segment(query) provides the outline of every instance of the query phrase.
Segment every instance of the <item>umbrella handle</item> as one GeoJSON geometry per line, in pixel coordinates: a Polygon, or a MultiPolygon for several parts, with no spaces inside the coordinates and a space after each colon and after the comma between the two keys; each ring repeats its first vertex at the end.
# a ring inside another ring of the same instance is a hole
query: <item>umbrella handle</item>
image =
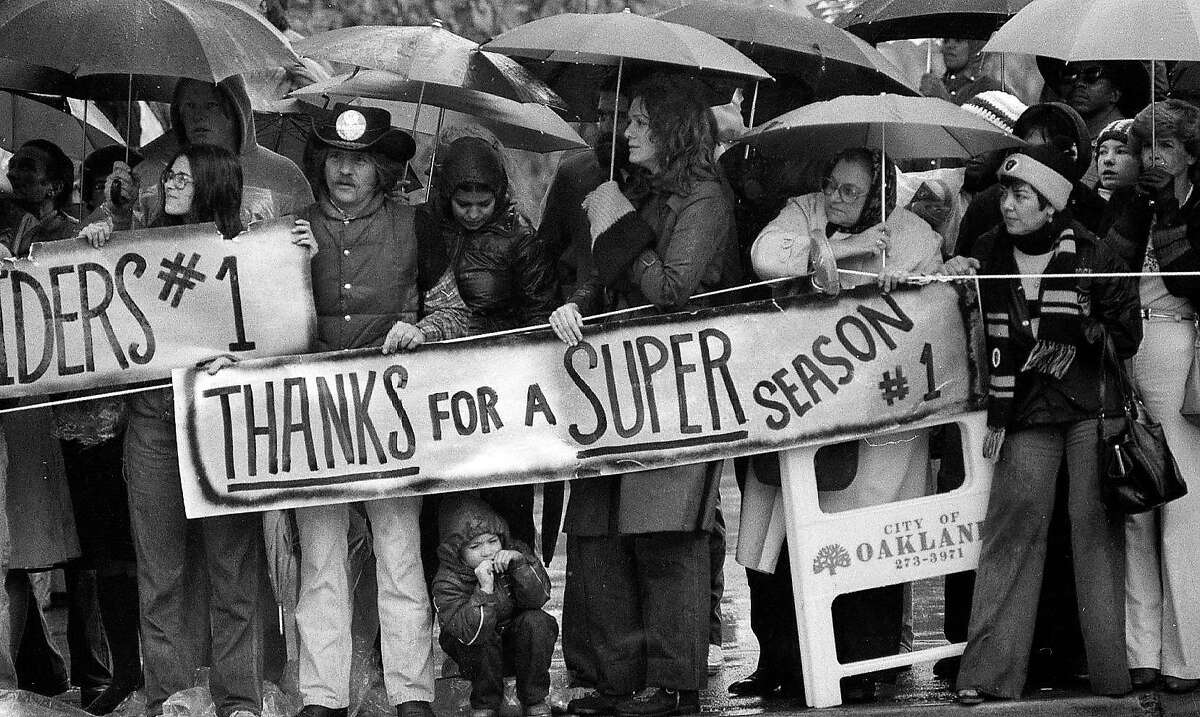
{"type": "MultiPolygon", "coordinates": [[[[887,220],[887,214],[888,210],[886,205],[887,189],[886,136],[886,123],[881,126],[881,140],[880,175],[881,197],[880,209],[881,211],[881,224],[885,224],[887,220]]],[[[880,256],[880,260],[881,272],[886,269],[887,259],[887,248],[886,243],[882,248],[880,256]]]]}
{"type": "Polygon", "coordinates": [[[445,108],[441,108],[439,112],[437,128],[433,142],[430,160],[429,173],[425,189],[425,202],[428,203],[433,182],[438,146],[440,142],[440,135],[445,112],[445,108]]]}
{"type": "Polygon", "coordinates": [[[612,141],[610,152],[610,164],[609,181],[613,181],[615,174],[615,157],[617,144],[618,124],[618,109],[620,102],[620,95],[623,76],[623,57],[620,57],[618,65],[618,72],[614,104],[613,110],[612,141]]]}
{"type": "MultiPolygon", "coordinates": [[[[753,128],[754,126],[760,81],[756,80],[754,84],[754,88],[748,124],[748,128],[753,128]]],[[[748,159],[750,154],[750,145],[746,143],[744,153],[744,159],[748,159]]]]}

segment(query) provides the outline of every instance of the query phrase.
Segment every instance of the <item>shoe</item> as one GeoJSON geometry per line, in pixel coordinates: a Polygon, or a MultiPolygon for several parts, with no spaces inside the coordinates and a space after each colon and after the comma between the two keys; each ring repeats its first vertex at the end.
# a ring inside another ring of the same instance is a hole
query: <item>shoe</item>
{"type": "Polygon", "coordinates": [[[732,695],[740,697],[763,696],[769,695],[781,687],[781,680],[767,675],[763,670],[756,670],[746,677],[732,683],[728,687],[728,692],[732,695]]]}
{"type": "Polygon", "coordinates": [[[567,713],[578,715],[611,715],[616,714],[616,704],[623,698],[616,696],[605,695],[596,689],[584,696],[570,700],[567,706],[567,713]]]}
{"type": "Polygon", "coordinates": [[[499,709],[485,708],[471,708],[470,713],[470,717],[498,717],[499,713],[499,709]]]}
{"type": "Polygon", "coordinates": [[[1129,670],[1130,676],[1131,684],[1134,689],[1146,689],[1151,688],[1158,682],[1159,676],[1159,670],[1154,668],[1133,668],[1129,670]]]}
{"type": "Polygon", "coordinates": [[[429,701],[406,701],[396,706],[396,710],[398,717],[436,717],[429,701]]]}
{"type": "Polygon", "coordinates": [[[986,700],[984,694],[978,690],[970,688],[965,688],[957,691],[956,699],[959,704],[966,706],[974,706],[982,703],[986,700]]]}
{"type": "Polygon", "coordinates": [[[81,704],[86,712],[92,715],[106,715],[116,710],[126,698],[137,690],[139,686],[130,686],[113,683],[90,700],[83,700],[81,691],[81,704]]]}
{"type": "Polygon", "coordinates": [[[523,710],[525,717],[549,717],[552,713],[551,707],[545,699],[537,703],[529,705],[524,705],[523,710]]]}
{"type": "Polygon", "coordinates": [[[347,717],[348,708],[334,708],[310,704],[304,706],[295,717],[347,717]]]}
{"type": "Polygon", "coordinates": [[[1186,693],[1195,690],[1200,684],[1200,679],[1188,679],[1175,677],[1167,675],[1162,675],[1162,685],[1165,690],[1172,693],[1186,693]]]}
{"type": "Polygon", "coordinates": [[[699,695],[698,690],[669,690],[661,688],[654,688],[643,693],[617,703],[615,713],[621,717],[669,717],[673,715],[695,714],[700,712],[699,695]]]}
{"type": "Polygon", "coordinates": [[[952,683],[957,677],[961,663],[961,656],[953,656],[940,659],[935,662],[933,666],[933,673],[937,676],[951,681],[952,683]]]}
{"type": "Polygon", "coordinates": [[[852,676],[842,679],[841,689],[843,702],[849,704],[860,704],[876,701],[876,684],[874,679],[861,676],[852,676]]]}
{"type": "Polygon", "coordinates": [[[80,705],[85,706],[89,705],[107,689],[108,685],[85,687],[80,687],[80,705]]]}
{"type": "Polygon", "coordinates": [[[717,674],[723,668],[724,660],[722,646],[715,644],[708,645],[707,664],[707,671],[709,675],[717,674]]]}

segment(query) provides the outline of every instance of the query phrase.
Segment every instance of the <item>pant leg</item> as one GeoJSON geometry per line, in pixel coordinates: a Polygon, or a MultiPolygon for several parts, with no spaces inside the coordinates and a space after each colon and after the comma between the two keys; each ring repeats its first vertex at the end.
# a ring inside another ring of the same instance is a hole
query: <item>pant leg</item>
{"type": "Polygon", "coordinates": [[[98,581],[96,571],[78,566],[68,566],[64,571],[67,585],[68,605],[67,639],[70,656],[71,684],[83,688],[99,688],[109,685],[111,674],[108,664],[108,646],[101,624],[98,596],[98,581]]]}
{"type": "Polygon", "coordinates": [[[342,504],[296,508],[296,517],[301,549],[300,585],[296,616],[299,639],[299,689],[303,703],[333,708],[348,708],[350,699],[350,673],[352,650],[350,591],[347,572],[347,533],[349,522],[349,506],[342,504]]]}
{"type": "MultiPolygon", "coordinates": [[[[573,535],[571,541],[577,543],[577,568],[569,575],[568,580],[578,580],[580,590],[587,595],[590,613],[587,639],[596,658],[596,664],[599,669],[597,688],[605,694],[622,695],[629,694],[646,687],[646,654],[643,635],[641,602],[644,597],[635,576],[633,549],[627,536],[582,537],[573,535]]],[[[696,637],[702,637],[697,626],[696,637]]],[[[698,598],[701,590],[698,586],[696,593],[698,598]]]]}
{"type": "MultiPolygon", "coordinates": [[[[11,619],[6,619],[9,615],[9,599],[7,590],[0,590],[0,689],[17,689],[17,679],[14,661],[14,654],[11,648],[11,619]]],[[[6,583],[9,563],[11,555],[11,539],[6,510],[0,508],[0,580],[6,583]]],[[[2,428],[0,428],[0,506],[7,506],[7,477],[8,467],[7,442],[2,428]]]]}
{"type": "MultiPolygon", "coordinates": [[[[1167,443],[1190,490],[1187,495],[1169,503],[1160,510],[1161,536],[1160,544],[1162,599],[1161,638],[1162,673],[1185,679],[1200,679],[1200,571],[1196,568],[1200,555],[1200,459],[1200,429],[1178,414],[1184,395],[1195,331],[1191,323],[1150,321],[1143,323],[1144,339],[1134,360],[1134,372],[1148,409],[1163,428],[1167,443]]],[[[1143,567],[1151,569],[1150,555],[1144,554],[1143,567]]]]}
{"type": "Polygon", "coordinates": [[[1124,694],[1131,689],[1127,660],[1125,655],[1124,564],[1124,516],[1109,509],[1102,500],[1095,421],[1082,421],[1068,429],[1066,447],[1070,476],[1069,505],[1078,613],[1086,652],[1089,678],[1093,691],[1099,694],[1124,694]]]}
{"type": "Polygon", "coordinates": [[[210,591],[211,656],[210,688],[218,717],[226,717],[236,710],[248,710],[256,714],[262,710],[263,656],[263,616],[260,607],[260,592],[263,576],[264,556],[261,517],[257,512],[206,518],[198,521],[202,532],[210,591]]]}
{"type": "Polygon", "coordinates": [[[380,626],[385,688],[393,705],[412,700],[433,702],[434,697],[432,643],[432,608],[425,582],[420,550],[420,527],[421,497],[380,499],[364,503],[371,525],[374,540],[380,626]]]}
{"type": "Polygon", "coordinates": [[[638,534],[631,537],[634,546],[636,578],[641,601],[641,621],[645,644],[647,685],[676,690],[703,690],[707,680],[707,622],[709,609],[708,590],[708,536],[705,531],[692,532],[669,532],[638,534]]]}
{"type": "MultiPolygon", "coordinates": [[[[974,586],[975,576],[973,572],[946,574],[944,581],[944,635],[951,642],[961,642],[966,641],[970,616],[970,607],[974,586]]],[[[940,445],[941,460],[937,477],[937,489],[939,493],[949,492],[962,486],[965,479],[965,468],[961,432],[954,424],[941,427],[937,437],[940,445]]]]}
{"type": "Polygon", "coordinates": [[[17,570],[9,572],[8,590],[12,604],[14,653],[19,688],[49,696],[56,695],[70,688],[70,684],[66,661],[50,636],[50,631],[43,609],[37,600],[30,572],[23,570],[17,570]]]}
{"type": "Polygon", "coordinates": [[[194,630],[203,623],[190,614],[198,604],[207,603],[194,591],[200,560],[184,511],[172,425],[165,422],[134,416],[126,433],[125,466],[130,515],[137,561],[144,677],[148,716],[160,713],[163,701],[173,693],[192,686],[195,671],[201,664],[200,635],[194,630]]]}
{"type": "Polygon", "coordinates": [[[529,609],[516,612],[502,634],[505,662],[516,676],[516,689],[518,697],[523,705],[533,705],[544,701],[549,694],[551,662],[558,634],[558,625],[553,616],[540,609],[529,609]]]}
{"type": "Polygon", "coordinates": [[[589,637],[591,633],[591,623],[594,612],[586,586],[586,579],[577,576],[581,559],[578,555],[580,538],[569,534],[566,541],[566,578],[563,590],[562,621],[562,647],[565,664],[572,682],[592,687],[599,683],[601,668],[589,637]]]}
{"type": "Polygon", "coordinates": [[[975,688],[1000,697],[1015,698],[1020,697],[1027,675],[1028,659],[1045,556],[1046,535],[1055,493],[1055,476],[1063,451],[1064,440],[1061,431],[1051,428],[1037,428],[1013,432],[1006,437],[992,483],[984,526],[984,536],[971,611],[968,643],[962,661],[958,679],[959,688],[975,688]]]}
{"type": "Polygon", "coordinates": [[[472,690],[470,700],[471,707],[475,709],[499,709],[503,700],[504,684],[504,671],[503,653],[500,634],[494,632],[480,636],[470,645],[465,645],[443,631],[439,637],[440,645],[459,667],[461,675],[471,682],[472,690]]]}
{"type": "Polygon", "coordinates": [[[722,512],[720,508],[720,496],[718,488],[714,516],[714,529],[708,533],[708,548],[710,576],[707,595],[709,606],[707,629],[707,640],[710,645],[722,646],[722,620],[721,605],[724,589],[724,579],[723,572],[727,547],[726,537],[727,532],[722,512]]]}

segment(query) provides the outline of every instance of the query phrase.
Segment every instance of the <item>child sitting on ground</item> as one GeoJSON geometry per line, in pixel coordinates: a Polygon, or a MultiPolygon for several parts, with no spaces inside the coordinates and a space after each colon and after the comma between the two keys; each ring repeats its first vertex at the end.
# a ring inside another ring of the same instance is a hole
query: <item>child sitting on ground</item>
{"type": "Polygon", "coordinates": [[[455,495],[442,498],[439,519],[439,568],[433,584],[433,597],[441,628],[439,643],[459,666],[461,674],[472,682],[471,717],[496,717],[502,700],[505,674],[515,674],[517,692],[527,717],[549,717],[551,710],[546,701],[550,685],[550,664],[558,632],[556,619],[541,609],[550,597],[550,580],[540,560],[529,547],[511,539],[505,521],[483,501],[473,495],[455,495]]]}

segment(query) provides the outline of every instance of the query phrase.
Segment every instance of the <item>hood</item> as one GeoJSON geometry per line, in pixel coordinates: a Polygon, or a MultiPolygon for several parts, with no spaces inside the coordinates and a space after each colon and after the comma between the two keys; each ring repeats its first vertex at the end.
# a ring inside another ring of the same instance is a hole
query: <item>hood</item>
{"type": "Polygon", "coordinates": [[[508,205],[508,180],[503,158],[496,146],[481,137],[465,136],[455,140],[446,148],[436,179],[438,195],[443,206],[448,212],[450,198],[456,187],[466,182],[482,184],[490,188],[496,196],[498,209],[508,205]]]}
{"type": "MultiPolygon", "coordinates": [[[[249,96],[243,78],[239,75],[233,75],[216,84],[219,91],[230,100],[236,111],[236,122],[239,134],[238,155],[244,155],[257,146],[253,113],[249,96]]],[[[180,147],[187,143],[178,109],[178,93],[183,80],[176,87],[170,109],[172,131],[180,147]]]]}
{"type": "Polygon", "coordinates": [[[1047,125],[1058,128],[1058,134],[1064,136],[1077,147],[1077,155],[1074,163],[1075,175],[1069,178],[1072,182],[1077,181],[1088,171],[1091,163],[1091,135],[1083,118],[1069,105],[1059,102],[1048,102],[1031,105],[1019,116],[1014,126],[1014,134],[1021,138],[1032,125],[1047,125]]]}
{"type": "Polygon", "coordinates": [[[443,496],[439,509],[439,542],[437,553],[442,565],[466,568],[460,557],[461,548],[472,539],[484,533],[493,533],[500,536],[502,547],[509,549],[512,543],[507,524],[502,517],[478,497],[471,495],[443,496]]]}

